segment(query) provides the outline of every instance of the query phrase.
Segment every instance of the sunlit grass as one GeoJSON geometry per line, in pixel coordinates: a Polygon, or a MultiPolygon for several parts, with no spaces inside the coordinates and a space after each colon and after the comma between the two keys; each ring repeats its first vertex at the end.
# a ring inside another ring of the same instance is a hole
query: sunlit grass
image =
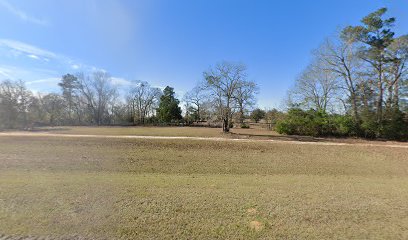
{"type": "Polygon", "coordinates": [[[315,238],[319,239],[348,238],[362,239],[377,238],[399,239],[408,237],[408,150],[382,147],[294,145],[282,143],[253,143],[173,140],[74,138],[42,137],[0,137],[0,234],[24,236],[80,236],[92,238],[145,238],[210,239],[287,238],[296,239],[315,238]]]}

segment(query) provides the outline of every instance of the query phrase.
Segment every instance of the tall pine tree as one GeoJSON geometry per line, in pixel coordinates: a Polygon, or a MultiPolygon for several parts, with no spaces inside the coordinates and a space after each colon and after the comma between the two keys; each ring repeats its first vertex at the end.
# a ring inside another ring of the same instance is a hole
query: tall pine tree
{"type": "Polygon", "coordinates": [[[159,108],[157,108],[157,116],[159,120],[159,121],[168,123],[174,121],[181,120],[182,118],[181,113],[181,109],[179,106],[180,101],[176,98],[175,97],[175,93],[173,88],[168,86],[163,90],[163,94],[160,98],[160,101],[159,108]]]}

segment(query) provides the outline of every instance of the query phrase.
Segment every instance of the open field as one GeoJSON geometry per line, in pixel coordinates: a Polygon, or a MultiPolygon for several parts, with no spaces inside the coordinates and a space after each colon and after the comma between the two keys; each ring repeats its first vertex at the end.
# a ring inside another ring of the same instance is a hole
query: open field
{"type": "MultiPolygon", "coordinates": [[[[250,129],[234,128],[230,129],[230,134],[224,134],[220,128],[190,127],[150,127],[146,126],[126,127],[112,127],[102,126],[98,127],[90,126],[85,126],[49,127],[36,128],[30,132],[67,135],[85,135],[90,136],[94,135],[101,136],[152,136],[159,137],[163,136],[170,137],[188,137],[211,138],[251,139],[262,140],[294,141],[309,142],[331,142],[348,143],[352,144],[357,143],[376,145],[380,144],[391,145],[389,144],[406,145],[408,148],[408,143],[405,142],[384,141],[350,138],[321,138],[308,136],[282,135],[274,131],[271,131],[253,124],[250,129]]],[[[30,133],[28,132],[17,132],[18,134],[23,133],[30,133]]]]}
{"type": "Polygon", "coordinates": [[[50,127],[36,128],[34,132],[46,132],[56,134],[65,134],[88,135],[102,135],[121,136],[125,135],[150,136],[163,136],[186,137],[233,137],[264,136],[277,137],[281,135],[274,131],[270,131],[266,129],[258,128],[245,129],[239,128],[231,129],[231,136],[229,135],[223,134],[221,128],[193,127],[152,127],[146,126],[112,127],[100,126],[102,127],[86,126],[69,126],[65,127],[50,127]]]}
{"type": "MultiPolygon", "coordinates": [[[[179,239],[249,239],[254,238],[269,239],[274,238],[297,239],[367,239],[408,239],[408,149],[382,146],[337,146],[291,144],[283,142],[245,142],[178,139],[137,139],[115,138],[40,136],[0,136],[0,234],[11,236],[64,237],[77,236],[92,239],[130,239],[134,238],[179,239]]],[[[182,136],[170,129],[159,128],[156,136],[165,135],[162,131],[170,131],[169,136],[182,136]]],[[[96,130],[82,128],[82,132],[67,132],[64,134],[96,134],[96,130]]],[[[207,133],[206,137],[219,137],[219,128],[213,133],[207,133]]],[[[203,136],[184,128],[188,136],[203,136]]],[[[139,132],[132,132],[136,135],[144,135],[139,132]]]]}
{"type": "Polygon", "coordinates": [[[41,132],[47,132],[59,134],[76,134],[81,135],[85,134],[98,135],[113,135],[117,136],[124,135],[152,136],[175,136],[198,137],[218,137],[222,136],[222,131],[218,128],[191,127],[124,127],[95,127],[89,126],[91,127],[76,126],[78,127],[53,127],[37,128],[36,131],[41,132]]]}

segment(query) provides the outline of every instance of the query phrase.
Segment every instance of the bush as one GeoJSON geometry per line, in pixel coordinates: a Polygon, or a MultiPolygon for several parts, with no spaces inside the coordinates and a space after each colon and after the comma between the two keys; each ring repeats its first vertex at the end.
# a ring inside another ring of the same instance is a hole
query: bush
{"type": "Polygon", "coordinates": [[[363,111],[361,115],[362,121],[361,120],[360,132],[361,130],[360,134],[362,137],[369,138],[375,138],[379,137],[379,124],[376,120],[376,117],[374,112],[370,111],[363,111]]]}
{"type": "Polygon", "coordinates": [[[335,130],[332,135],[339,136],[358,136],[359,132],[358,126],[351,115],[333,115],[331,118],[333,123],[332,123],[335,129],[335,130]]]}
{"type": "Polygon", "coordinates": [[[404,113],[397,109],[394,109],[389,111],[385,113],[385,117],[382,124],[381,131],[381,137],[389,139],[400,140],[402,140],[407,139],[408,133],[408,124],[404,119],[404,113]]]}
{"type": "Polygon", "coordinates": [[[283,119],[278,121],[276,125],[276,129],[279,133],[283,134],[294,135],[299,135],[320,136],[331,135],[333,128],[329,118],[328,114],[321,111],[310,110],[306,111],[301,109],[295,108],[289,110],[287,115],[283,119]]]}
{"type": "Polygon", "coordinates": [[[306,111],[297,108],[295,109],[290,109],[286,117],[281,120],[277,122],[276,130],[280,133],[291,135],[325,136],[356,136],[358,133],[357,125],[354,121],[352,117],[348,115],[330,115],[325,112],[321,111],[310,110],[306,111]]]}
{"type": "Polygon", "coordinates": [[[255,109],[251,112],[250,116],[257,124],[261,119],[265,118],[266,113],[265,111],[258,108],[256,109],[255,109]]]}
{"type": "Polygon", "coordinates": [[[375,112],[361,112],[361,122],[356,123],[352,116],[348,115],[328,114],[324,112],[312,110],[305,111],[298,108],[294,108],[289,110],[286,116],[277,122],[276,127],[277,132],[282,134],[293,135],[322,136],[358,136],[368,138],[382,138],[398,140],[408,140],[408,123],[406,119],[406,115],[398,109],[386,112],[384,115],[384,119],[380,124],[376,119],[375,112]]]}

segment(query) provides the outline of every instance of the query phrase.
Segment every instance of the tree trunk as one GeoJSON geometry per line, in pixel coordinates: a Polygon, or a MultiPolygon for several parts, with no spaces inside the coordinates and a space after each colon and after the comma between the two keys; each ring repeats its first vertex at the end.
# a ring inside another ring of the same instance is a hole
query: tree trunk
{"type": "Polygon", "coordinates": [[[229,128],[229,120],[228,116],[224,118],[223,123],[223,132],[228,133],[230,129],[229,128]]]}
{"type": "Polygon", "coordinates": [[[357,103],[357,96],[356,91],[354,85],[354,83],[350,69],[343,58],[342,61],[342,63],[344,67],[346,70],[346,74],[345,78],[348,89],[350,93],[352,107],[353,115],[356,125],[359,126],[359,122],[360,120],[357,103]]]}
{"type": "Polygon", "coordinates": [[[241,127],[244,123],[244,119],[245,121],[244,116],[244,110],[242,104],[240,107],[240,121],[241,127]]]}
{"type": "Polygon", "coordinates": [[[201,121],[200,108],[200,107],[197,103],[197,117],[196,122],[199,121],[201,121]]]}
{"type": "Polygon", "coordinates": [[[378,92],[377,107],[377,119],[378,123],[381,123],[382,121],[382,116],[383,100],[383,85],[381,81],[379,81],[378,84],[378,88],[379,94],[378,92]]]}
{"type": "Polygon", "coordinates": [[[396,109],[399,109],[399,84],[400,74],[398,68],[398,63],[395,63],[394,79],[393,94],[393,98],[391,99],[393,107],[396,109]]]}
{"type": "Polygon", "coordinates": [[[360,118],[359,120],[359,114],[357,104],[356,94],[353,92],[351,92],[351,100],[353,111],[353,116],[356,124],[359,125],[360,118]]]}
{"type": "Polygon", "coordinates": [[[399,109],[399,82],[398,79],[395,83],[393,96],[393,104],[395,108],[399,109]]]}

